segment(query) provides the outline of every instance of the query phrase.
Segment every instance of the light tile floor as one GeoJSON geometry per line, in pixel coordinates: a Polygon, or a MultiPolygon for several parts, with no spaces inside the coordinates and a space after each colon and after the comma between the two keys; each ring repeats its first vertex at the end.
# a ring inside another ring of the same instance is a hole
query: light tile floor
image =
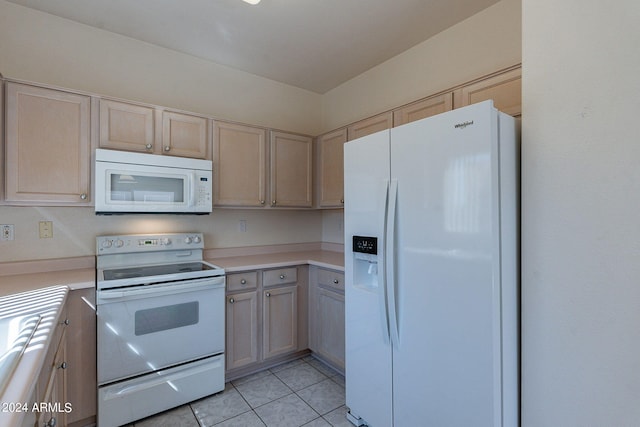
{"type": "Polygon", "coordinates": [[[216,394],[134,423],[133,427],[200,427],[296,427],[300,426],[315,427],[352,427],[346,419],[344,377],[311,356],[303,358],[227,383],[224,391],[216,394]]]}

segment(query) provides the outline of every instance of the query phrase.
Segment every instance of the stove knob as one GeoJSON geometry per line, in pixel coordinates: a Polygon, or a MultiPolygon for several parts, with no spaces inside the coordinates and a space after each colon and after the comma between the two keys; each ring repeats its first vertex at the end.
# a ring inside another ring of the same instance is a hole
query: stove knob
{"type": "Polygon", "coordinates": [[[110,248],[112,245],[112,241],[110,240],[104,240],[102,243],[102,247],[105,248],[110,248]]]}
{"type": "Polygon", "coordinates": [[[118,248],[120,248],[124,246],[124,241],[120,239],[117,239],[115,242],[115,246],[118,248]]]}
{"type": "Polygon", "coordinates": [[[185,237],[184,242],[187,244],[191,244],[192,242],[192,238],[190,236],[186,236],[188,237],[185,237]]]}
{"type": "Polygon", "coordinates": [[[165,246],[171,245],[172,242],[170,238],[164,238],[163,237],[162,242],[165,246]]]}
{"type": "Polygon", "coordinates": [[[201,242],[201,240],[200,236],[194,236],[193,238],[193,242],[197,244],[201,242]]]}

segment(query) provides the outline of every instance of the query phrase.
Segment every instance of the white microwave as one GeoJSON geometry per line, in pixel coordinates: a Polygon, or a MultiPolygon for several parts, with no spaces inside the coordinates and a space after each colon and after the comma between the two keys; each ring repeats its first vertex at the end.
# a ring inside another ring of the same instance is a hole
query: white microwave
{"type": "Polygon", "coordinates": [[[100,149],[95,150],[95,214],[156,213],[207,214],[212,211],[212,162],[207,160],[100,149]]]}

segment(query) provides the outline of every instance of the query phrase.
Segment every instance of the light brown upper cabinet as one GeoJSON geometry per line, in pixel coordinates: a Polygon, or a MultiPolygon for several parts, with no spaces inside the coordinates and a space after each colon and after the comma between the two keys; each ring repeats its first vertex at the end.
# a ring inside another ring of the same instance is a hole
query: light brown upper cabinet
{"type": "Polygon", "coordinates": [[[518,67],[469,84],[456,91],[456,98],[454,104],[455,108],[469,105],[489,99],[493,99],[495,107],[499,110],[515,117],[521,117],[521,68],[518,67]]]}
{"type": "Polygon", "coordinates": [[[344,128],[322,135],[317,138],[319,197],[318,206],[322,208],[340,208],[344,206],[343,163],[343,147],[347,140],[347,129],[344,128]]]}
{"type": "Polygon", "coordinates": [[[198,116],[175,112],[167,111],[162,111],[162,148],[163,154],[185,157],[205,159],[211,159],[208,134],[208,119],[198,116]]]}
{"type": "Polygon", "coordinates": [[[209,146],[208,119],[200,116],[154,108],[155,107],[133,104],[114,100],[100,99],[100,147],[110,149],[158,154],[164,154],[185,157],[205,159],[211,159],[209,146]]]}
{"type": "Polygon", "coordinates": [[[313,141],[311,137],[275,131],[271,131],[270,146],[270,195],[272,207],[312,207],[313,201],[313,182],[312,177],[313,169],[312,165],[313,159],[313,141]]]}
{"type": "Polygon", "coordinates": [[[100,139],[99,146],[103,148],[129,151],[155,153],[159,148],[155,142],[154,121],[154,109],[150,107],[120,102],[111,100],[100,99],[100,139]]]}
{"type": "Polygon", "coordinates": [[[213,150],[213,165],[214,206],[245,207],[260,207],[265,206],[266,197],[267,133],[265,129],[223,122],[215,120],[214,127],[213,150]]]}
{"type": "Polygon", "coordinates": [[[359,121],[347,127],[347,132],[348,140],[350,141],[382,130],[391,128],[393,125],[393,112],[387,112],[359,121]]]}
{"type": "Polygon", "coordinates": [[[6,102],[6,200],[9,204],[40,205],[86,205],[90,204],[90,155],[91,151],[90,132],[90,97],[73,93],[17,83],[8,82],[6,102]]]}
{"type": "Polygon", "coordinates": [[[398,109],[393,111],[393,122],[394,126],[398,126],[435,115],[448,111],[453,110],[453,92],[443,94],[420,100],[404,106],[398,109]]]}

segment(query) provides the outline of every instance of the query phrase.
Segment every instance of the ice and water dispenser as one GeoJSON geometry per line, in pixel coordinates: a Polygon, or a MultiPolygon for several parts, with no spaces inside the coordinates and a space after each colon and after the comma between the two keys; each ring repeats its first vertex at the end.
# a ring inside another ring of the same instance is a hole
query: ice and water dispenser
{"type": "Polygon", "coordinates": [[[353,236],[353,254],[354,276],[353,281],[354,285],[363,288],[377,289],[378,285],[378,239],[375,237],[359,236],[353,236]]]}

